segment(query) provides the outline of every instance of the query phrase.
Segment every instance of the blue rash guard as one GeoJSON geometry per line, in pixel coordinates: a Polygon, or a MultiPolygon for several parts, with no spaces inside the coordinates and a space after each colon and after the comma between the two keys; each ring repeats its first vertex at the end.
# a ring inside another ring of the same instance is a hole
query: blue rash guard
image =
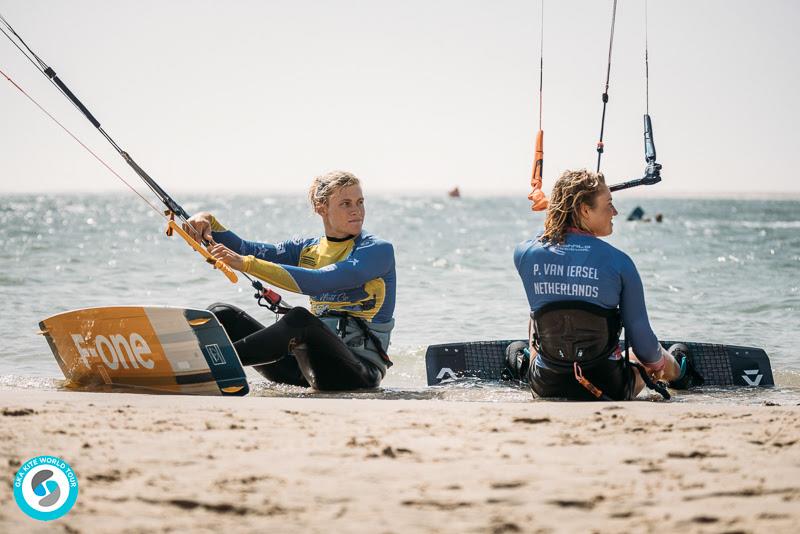
{"type": "Polygon", "coordinates": [[[392,319],[395,302],[396,277],[393,247],[390,243],[364,232],[355,237],[339,241],[322,237],[293,239],[273,244],[262,243],[244,240],[214,220],[212,226],[212,239],[245,257],[244,272],[254,275],[280,288],[311,296],[311,310],[318,316],[329,310],[337,310],[378,323],[386,323],[392,319]]]}
{"type": "MultiPolygon", "coordinates": [[[[244,240],[212,218],[212,238],[244,257],[243,272],[253,275],[279,288],[310,296],[311,311],[336,333],[338,326],[338,318],[324,316],[327,311],[339,311],[366,320],[370,330],[380,341],[384,351],[388,350],[391,332],[394,326],[393,314],[395,305],[396,277],[394,250],[392,244],[365,232],[350,238],[339,240],[322,237],[293,239],[272,244],[244,240]]],[[[371,361],[385,374],[387,365],[354,325],[350,325],[342,339],[355,354],[371,361]]]]}
{"type": "MultiPolygon", "coordinates": [[[[545,305],[556,301],[575,300],[583,301],[609,309],[619,307],[625,329],[625,334],[639,360],[650,368],[658,368],[663,365],[660,345],[650,326],[645,305],[643,286],[637,269],[628,255],[594,236],[577,231],[568,231],[562,245],[544,245],[538,238],[520,243],[514,251],[514,261],[524,286],[531,311],[536,311],[545,305]]],[[[537,365],[546,367],[541,358],[537,356],[537,365]]]]}

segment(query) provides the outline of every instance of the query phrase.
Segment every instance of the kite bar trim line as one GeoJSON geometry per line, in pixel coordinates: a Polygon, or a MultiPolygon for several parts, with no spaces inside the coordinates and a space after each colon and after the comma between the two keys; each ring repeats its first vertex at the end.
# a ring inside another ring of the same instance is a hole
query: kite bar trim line
{"type": "MultiPolygon", "coordinates": [[[[645,55],[646,101],[646,112],[644,115],[644,143],[646,166],[644,177],[609,186],[611,192],[617,191],[643,185],[652,185],[660,182],[662,178],[660,172],[662,168],[661,164],[657,163],[656,151],[654,143],[652,122],[649,112],[649,54],[648,33],[647,0],[645,0],[645,55]]],[[[598,146],[598,152],[602,154],[602,141],[598,146]]],[[[598,153],[598,173],[599,171],[600,155],[598,153]]],[[[612,40],[613,38],[613,21],[612,23],[612,40]]],[[[610,52],[609,54],[609,69],[610,67],[610,52]]],[[[601,142],[602,140],[602,126],[601,128],[601,142]]],[[[605,103],[604,105],[604,117],[605,115],[605,103]]]]}
{"type": "Polygon", "coordinates": [[[542,211],[547,209],[548,205],[548,200],[542,189],[543,161],[544,156],[543,143],[543,139],[544,133],[542,127],[543,97],[543,53],[544,5],[544,0],[541,0],[540,48],[539,83],[539,130],[536,137],[535,152],[532,172],[531,177],[531,191],[527,197],[532,203],[530,208],[534,211],[542,211]]]}
{"type": "Polygon", "coordinates": [[[604,132],[604,125],[606,113],[606,108],[609,98],[608,92],[610,79],[611,62],[612,54],[616,12],[617,4],[617,0],[614,0],[613,4],[610,36],[609,43],[607,69],[607,74],[604,91],[602,95],[603,108],[602,111],[600,136],[596,147],[598,155],[597,162],[597,168],[596,172],[600,173],[601,161],[602,155],[604,151],[604,144],[603,140],[604,132]]]}

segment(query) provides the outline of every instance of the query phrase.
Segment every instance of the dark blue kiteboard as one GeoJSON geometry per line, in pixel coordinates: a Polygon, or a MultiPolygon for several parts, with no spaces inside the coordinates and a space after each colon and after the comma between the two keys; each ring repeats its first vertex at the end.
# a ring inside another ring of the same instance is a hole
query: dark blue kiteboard
{"type": "MultiPolygon", "coordinates": [[[[738,387],[773,386],[774,382],[769,359],[765,351],[759,348],[705,343],[681,342],[687,346],[692,356],[695,367],[704,380],[704,385],[738,387]]],[[[429,346],[426,353],[427,385],[436,385],[446,381],[462,378],[475,378],[500,382],[505,366],[505,350],[508,345],[516,340],[498,340],[496,341],[480,341],[442,344],[429,346]]],[[[678,342],[674,341],[659,341],[666,348],[678,342]]]]}

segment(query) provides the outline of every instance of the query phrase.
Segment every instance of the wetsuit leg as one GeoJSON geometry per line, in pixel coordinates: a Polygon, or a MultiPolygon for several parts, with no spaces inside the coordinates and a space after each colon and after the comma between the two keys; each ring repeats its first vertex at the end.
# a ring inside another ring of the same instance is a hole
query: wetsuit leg
{"type": "Polygon", "coordinates": [[[291,310],[277,323],[268,327],[253,330],[255,321],[240,310],[237,320],[245,323],[237,325],[236,333],[244,333],[249,329],[253,332],[237,340],[234,345],[244,365],[250,365],[271,381],[312,387],[319,390],[348,390],[378,387],[382,376],[377,367],[353,354],[343,341],[320,320],[304,308],[296,307],[291,310]]]}
{"type": "Polygon", "coordinates": [[[294,338],[298,343],[293,350],[293,354],[305,378],[313,388],[320,390],[350,390],[377,387],[382,379],[382,375],[379,369],[371,363],[356,356],[347,346],[338,335],[333,332],[318,318],[304,308],[294,308],[277,324],[284,323],[291,329],[294,338]]]}
{"type": "Polygon", "coordinates": [[[232,340],[243,365],[251,365],[263,376],[272,382],[307,387],[310,386],[288,348],[292,333],[287,333],[280,321],[267,328],[238,307],[222,303],[217,303],[207,308],[216,316],[232,340]]]}
{"type": "Polygon", "coordinates": [[[235,342],[255,332],[264,328],[264,325],[257,321],[244,311],[235,306],[223,303],[215,303],[206,308],[213,313],[222,325],[232,342],[235,342]]]}

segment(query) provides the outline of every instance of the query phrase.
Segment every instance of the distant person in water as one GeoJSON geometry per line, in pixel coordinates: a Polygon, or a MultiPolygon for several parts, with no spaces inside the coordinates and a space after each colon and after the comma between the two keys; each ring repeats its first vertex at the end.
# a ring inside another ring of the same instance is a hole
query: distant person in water
{"type": "Polygon", "coordinates": [[[624,400],[634,398],[645,385],[645,379],[669,381],[674,388],[688,387],[695,375],[690,369],[689,356],[674,349],[675,355],[661,346],[649,323],[640,275],[630,257],[601,239],[613,232],[612,218],[618,214],[602,174],[580,170],[564,172],[554,186],[546,216],[544,231],[535,238],[519,244],[514,251],[514,261],[526,292],[530,308],[529,351],[533,361],[526,359],[520,347],[509,346],[508,361],[512,375],[528,381],[534,395],[541,397],[560,397],[575,400],[624,400]],[[629,362],[618,348],[621,325],[634,352],[629,362]],[[643,372],[635,372],[634,366],[639,366],[643,372]]]}
{"type": "Polygon", "coordinates": [[[627,221],[641,221],[644,217],[645,212],[641,206],[637,206],[627,217],[627,221]]]}
{"type": "Polygon", "coordinates": [[[313,179],[309,194],[310,203],[323,222],[324,236],[292,239],[272,244],[246,241],[227,228],[209,212],[199,213],[189,219],[188,224],[213,245],[208,250],[234,269],[247,273],[285,290],[310,296],[310,310],[295,306],[273,325],[266,327],[238,308],[225,304],[215,304],[210,307],[230,336],[244,365],[251,365],[270,381],[327,390],[349,390],[377,387],[391,364],[387,352],[394,323],[396,277],[394,251],[391,244],[363,230],[365,207],[360,181],[350,172],[335,171],[313,179]]]}
{"type": "MultiPolygon", "coordinates": [[[[627,218],[627,221],[651,222],[651,218],[645,217],[645,213],[643,209],[638,205],[629,215],[627,218]]],[[[663,214],[659,212],[655,216],[655,221],[659,223],[663,222],[663,214]]]]}

